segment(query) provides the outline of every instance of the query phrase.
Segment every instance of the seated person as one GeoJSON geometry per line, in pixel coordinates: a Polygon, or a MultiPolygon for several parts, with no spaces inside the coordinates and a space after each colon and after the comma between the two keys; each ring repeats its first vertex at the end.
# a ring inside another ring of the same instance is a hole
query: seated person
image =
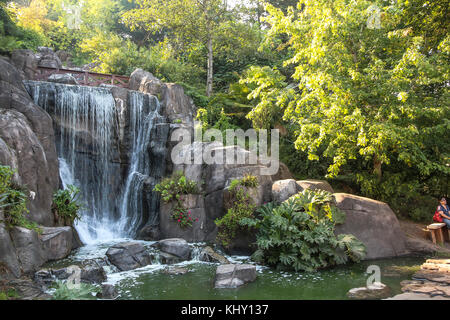
{"type": "Polygon", "coordinates": [[[440,214],[442,218],[444,223],[446,223],[448,229],[450,229],[450,209],[448,205],[445,197],[442,197],[440,201],[440,204],[437,209],[438,213],[440,214]]]}

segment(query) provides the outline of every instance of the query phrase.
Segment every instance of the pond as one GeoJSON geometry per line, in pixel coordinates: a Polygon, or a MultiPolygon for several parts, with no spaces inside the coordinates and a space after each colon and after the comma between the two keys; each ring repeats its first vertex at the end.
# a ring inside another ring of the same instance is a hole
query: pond
{"type": "MultiPolygon", "coordinates": [[[[211,300],[215,299],[236,300],[242,299],[253,300],[323,300],[343,300],[348,299],[346,294],[352,288],[365,286],[367,280],[371,274],[366,273],[368,266],[375,265],[379,267],[381,272],[381,282],[390,287],[392,295],[401,293],[400,281],[410,279],[416,267],[424,262],[424,257],[407,257],[365,261],[358,264],[349,264],[311,273],[278,271],[265,266],[256,265],[257,271],[257,279],[253,282],[236,289],[214,289],[215,270],[219,264],[199,261],[195,258],[195,254],[205,244],[190,244],[193,248],[193,260],[187,261],[172,265],[154,264],[130,271],[118,272],[111,268],[106,268],[108,278],[105,283],[114,284],[120,295],[118,299],[167,300],[187,299],[191,300],[200,299],[211,300]],[[163,272],[170,267],[181,267],[187,269],[188,273],[175,275],[163,272]]],[[[100,243],[85,246],[76,250],[66,259],[46,265],[49,267],[59,267],[66,266],[75,262],[100,257],[105,257],[106,250],[115,243],[126,240],[121,239],[117,241],[100,243]]],[[[233,263],[247,263],[256,264],[248,256],[225,256],[233,263]]],[[[138,241],[149,247],[153,242],[138,241]]]]}

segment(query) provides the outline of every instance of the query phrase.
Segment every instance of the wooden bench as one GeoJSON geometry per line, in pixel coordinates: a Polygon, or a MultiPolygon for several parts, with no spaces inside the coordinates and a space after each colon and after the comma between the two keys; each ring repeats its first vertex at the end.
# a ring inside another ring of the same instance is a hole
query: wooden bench
{"type": "Polygon", "coordinates": [[[443,244],[445,239],[444,236],[443,230],[445,230],[447,234],[449,239],[450,239],[450,230],[448,230],[445,223],[434,223],[427,226],[427,231],[428,229],[431,233],[432,240],[434,244],[443,244]]]}

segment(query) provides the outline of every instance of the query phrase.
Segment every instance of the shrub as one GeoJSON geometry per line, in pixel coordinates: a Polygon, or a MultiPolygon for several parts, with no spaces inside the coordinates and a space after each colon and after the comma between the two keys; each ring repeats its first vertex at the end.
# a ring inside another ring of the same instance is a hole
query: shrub
{"type": "Polygon", "coordinates": [[[229,247],[232,240],[236,237],[236,233],[240,230],[245,228],[240,223],[241,220],[247,218],[253,218],[253,214],[256,208],[246,190],[246,188],[258,187],[258,181],[256,177],[252,175],[247,175],[241,179],[232,180],[228,189],[231,192],[233,201],[232,206],[222,218],[214,220],[218,230],[217,238],[224,247],[229,247]]]}
{"type": "Polygon", "coordinates": [[[72,225],[75,220],[80,219],[79,211],[83,207],[79,199],[80,189],[73,185],[68,185],[67,189],[61,190],[56,191],[53,198],[52,210],[56,217],[61,219],[68,225],[72,225]]]}
{"type": "Polygon", "coordinates": [[[186,194],[195,194],[200,193],[196,182],[187,179],[182,172],[176,172],[173,176],[163,179],[160,183],[155,186],[153,190],[160,193],[164,202],[176,201],[172,213],[171,218],[182,228],[191,227],[193,222],[193,218],[191,217],[190,212],[183,205],[181,199],[181,195],[186,194]]]}
{"type": "Polygon", "coordinates": [[[352,235],[341,235],[335,236],[334,231],[335,224],[343,221],[342,215],[345,215],[336,208],[334,210],[329,202],[331,196],[322,192],[307,191],[289,199],[278,206],[271,203],[265,205],[257,210],[258,216],[254,218],[246,218],[241,220],[240,224],[258,229],[256,244],[258,248],[251,258],[258,262],[263,263],[282,269],[293,269],[297,271],[311,271],[339,264],[343,264],[349,261],[359,262],[365,255],[365,246],[352,235]]]}
{"type": "Polygon", "coordinates": [[[180,200],[180,195],[185,194],[195,194],[199,192],[197,184],[195,181],[190,181],[186,178],[182,172],[177,172],[171,177],[165,178],[158,184],[154,187],[154,191],[161,193],[162,198],[165,202],[169,202],[173,200],[180,200]]]}
{"type": "Polygon", "coordinates": [[[9,227],[14,226],[19,226],[34,230],[38,232],[41,232],[36,223],[29,220],[24,216],[29,212],[26,206],[27,197],[26,194],[27,190],[21,186],[15,184],[12,180],[15,171],[8,166],[0,166],[0,208],[4,210],[5,225],[9,227]]]}

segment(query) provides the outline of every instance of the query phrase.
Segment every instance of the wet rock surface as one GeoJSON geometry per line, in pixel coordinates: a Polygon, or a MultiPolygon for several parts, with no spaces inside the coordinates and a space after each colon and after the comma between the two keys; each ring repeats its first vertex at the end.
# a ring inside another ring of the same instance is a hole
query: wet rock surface
{"type": "Polygon", "coordinates": [[[150,255],[142,244],[131,242],[123,242],[113,246],[107,250],[106,255],[111,263],[115,266],[121,271],[125,271],[134,269],[142,267],[151,264],[151,257],[150,255]]]}
{"type": "Polygon", "coordinates": [[[154,246],[161,250],[162,252],[170,254],[179,258],[180,259],[184,260],[188,260],[190,257],[191,253],[191,249],[189,245],[186,240],[179,238],[170,238],[172,239],[167,239],[161,240],[154,244],[154,246]]]}
{"type": "Polygon", "coordinates": [[[389,297],[391,291],[389,287],[384,284],[379,282],[376,282],[372,284],[365,287],[356,288],[350,289],[347,295],[350,299],[361,300],[375,300],[384,298],[389,297]]]}
{"type": "Polygon", "coordinates": [[[217,267],[216,271],[215,284],[215,288],[236,288],[250,282],[253,282],[256,278],[256,268],[254,265],[244,264],[225,264],[217,267]]]}

